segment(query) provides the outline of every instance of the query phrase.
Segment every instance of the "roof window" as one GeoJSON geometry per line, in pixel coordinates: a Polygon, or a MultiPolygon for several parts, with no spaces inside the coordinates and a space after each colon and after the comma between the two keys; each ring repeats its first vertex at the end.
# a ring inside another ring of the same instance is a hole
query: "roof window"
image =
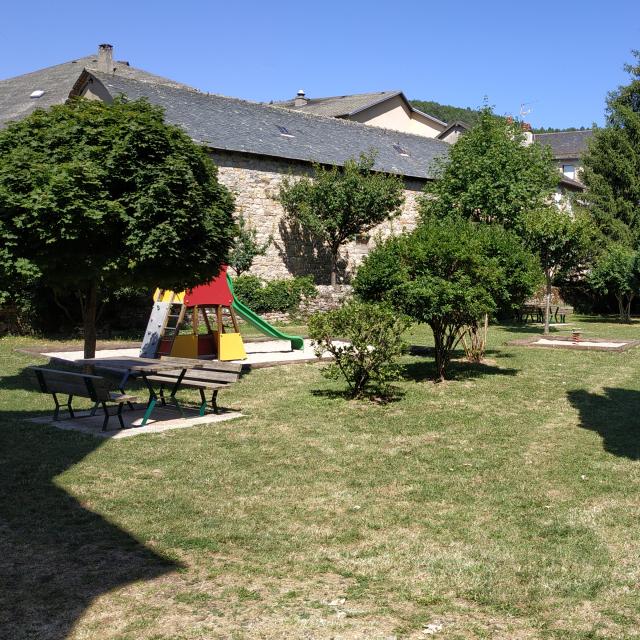
{"type": "Polygon", "coordinates": [[[30,98],[32,99],[36,99],[41,97],[45,94],[44,90],[35,90],[30,94],[30,98]]]}
{"type": "Polygon", "coordinates": [[[294,137],[294,135],[290,133],[286,127],[280,125],[276,125],[281,135],[285,137],[294,137]]]}
{"type": "Polygon", "coordinates": [[[394,144],[393,147],[399,155],[407,157],[411,154],[407,151],[402,147],[398,144],[394,144]]]}

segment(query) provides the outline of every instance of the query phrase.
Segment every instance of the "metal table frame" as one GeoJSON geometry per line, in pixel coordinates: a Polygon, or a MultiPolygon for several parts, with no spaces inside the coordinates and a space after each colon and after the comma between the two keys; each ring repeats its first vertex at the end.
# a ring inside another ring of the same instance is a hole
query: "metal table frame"
{"type": "Polygon", "coordinates": [[[163,370],[180,369],[180,374],[172,386],[169,398],[171,403],[177,408],[181,416],[184,417],[183,409],[177,399],[176,394],[185,375],[190,369],[199,368],[197,360],[190,364],[163,361],[149,358],[134,357],[108,356],[110,357],[83,359],[77,360],[73,363],[78,366],[89,366],[114,372],[123,371],[118,387],[123,394],[125,387],[130,378],[141,378],[149,393],[149,400],[140,426],[144,427],[151,415],[159,399],[165,407],[164,393],[160,398],[147,376],[153,375],[163,370]]]}

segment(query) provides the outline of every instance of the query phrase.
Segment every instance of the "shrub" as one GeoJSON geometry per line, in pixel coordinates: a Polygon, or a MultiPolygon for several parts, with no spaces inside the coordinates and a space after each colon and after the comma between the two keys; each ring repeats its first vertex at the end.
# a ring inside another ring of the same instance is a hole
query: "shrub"
{"type": "Polygon", "coordinates": [[[475,330],[484,315],[522,302],[523,297],[531,293],[539,273],[539,267],[514,236],[500,227],[491,225],[480,226],[460,218],[452,218],[424,222],[412,233],[390,239],[378,245],[367,257],[359,268],[354,281],[354,292],[363,300],[389,302],[416,321],[429,324],[434,334],[437,380],[443,380],[454,349],[470,327],[475,330]],[[513,274],[516,267],[523,272],[513,274]]]}
{"type": "Polygon", "coordinates": [[[311,276],[272,280],[265,283],[259,278],[253,275],[241,275],[234,280],[234,288],[236,296],[241,301],[257,313],[282,312],[292,312],[298,309],[303,299],[314,298],[318,293],[311,276]]]}
{"type": "Polygon", "coordinates": [[[335,360],[323,370],[325,376],[331,379],[345,378],[349,388],[349,395],[354,398],[362,397],[369,387],[374,387],[382,396],[388,396],[390,391],[389,383],[400,378],[400,368],[395,359],[404,352],[406,346],[401,336],[410,323],[406,316],[401,316],[389,307],[370,303],[351,302],[339,309],[323,313],[314,314],[309,321],[309,334],[314,342],[317,357],[328,351],[335,360]]]}

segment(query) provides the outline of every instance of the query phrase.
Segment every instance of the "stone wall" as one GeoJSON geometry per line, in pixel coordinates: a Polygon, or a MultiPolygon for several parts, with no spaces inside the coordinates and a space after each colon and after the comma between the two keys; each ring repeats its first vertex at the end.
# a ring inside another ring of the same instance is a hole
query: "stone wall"
{"type": "Polygon", "coordinates": [[[317,285],[318,294],[315,298],[303,301],[297,313],[293,314],[286,312],[273,312],[260,314],[269,322],[288,322],[300,319],[303,321],[314,313],[321,311],[327,311],[338,308],[352,297],[353,293],[353,289],[350,285],[342,284],[335,287],[331,285],[317,285]]]}
{"type": "MultiPolygon", "coordinates": [[[[210,154],[219,169],[219,179],[235,196],[237,213],[242,215],[257,232],[259,241],[263,242],[271,236],[273,241],[265,256],[256,257],[251,272],[265,279],[271,279],[302,275],[313,275],[317,285],[329,284],[330,273],[328,253],[320,244],[307,234],[286,224],[283,210],[277,199],[282,180],[288,176],[312,175],[311,166],[307,163],[232,152],[215,151],[210,154]]],[[[416,225],[416,199],[424,185],[424,180],[405,180],[405,201],[401,214],[395,219],[380,225],[364,238],[359,238],[343,248],[339,279],[347,283],[356,266],[374,245],[377,238],[384,238],[391,234],[410,230],[416,225]]]]}

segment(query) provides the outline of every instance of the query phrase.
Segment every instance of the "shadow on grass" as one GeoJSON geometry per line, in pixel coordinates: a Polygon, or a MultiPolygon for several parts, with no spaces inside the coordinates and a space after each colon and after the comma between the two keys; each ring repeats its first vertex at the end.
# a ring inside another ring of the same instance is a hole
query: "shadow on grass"
{"type": "MultiPolygon", "coordinates": [[[[62,640],[68,636],[74,624],[94,599],[106,592],[136,581],[155,578],[178,569],[180,565],[155,553],[134,537],[84,505],[57,485],[55,479],[104,444],[102,440],[82,434],[24,422],[27,417],[51,415],[50,411],[23,411],[0,411],[0,575],[0,638],[52,640],[62,640]]],[[[0,391],[6,400],[12,390],[34,388],[24,374],[0,379],[0,391]]]]}
{"type": "Polygon", "coordinates": [[[602,394],[591,393],[585,390],[568,391],[567,396],[571,404],[579,411],[581,423],[580,427],[597,432],[602,438],[603,447],[606,451],[615,455],[633,460],[640,460],[640,391],[617,388],[604,388],[602,394]]]}
{"type": "Polygon", "coordinates": [[[393,403],[399,401],[406,395],[405,391],[392,385],[386,393],[382,394],[376,390],[368,390],[361,398],[353,398],[350,392],[347,388],[337,389],[315,389],[311,390],[311,394],[316,397],[321,397],[329,399],[338,399],[360,401],[369,401],[373,403],[383,405],[393,403]]]}
{"type": "Polygon", "coordinates": [[[625,322],[621,320],[617,314],[612,315],[590,316],[580,316],[579,318],[575,318],[575,324],[585,324],[589,323],[608,324],[616,324],[628,327],[639,324],[640,320],[639,318],[631,318],[631,322],[625,322]]]}
{"type": "MultiPolygon", "coordinates": [[[[482,363],[474,363],[463,360],[454,360],[449,365],[447,369],[447,380],[461,380],[482,377],[489,375],[498,375],[515,376],[519,371],[519,369],[498,367],[482,363]]],[[[436,370],[435,361],[429,361],[419,361],[406,364],[403,372],[404,378],[418,382],[426,380],[436,380],[436,370]]]]}

